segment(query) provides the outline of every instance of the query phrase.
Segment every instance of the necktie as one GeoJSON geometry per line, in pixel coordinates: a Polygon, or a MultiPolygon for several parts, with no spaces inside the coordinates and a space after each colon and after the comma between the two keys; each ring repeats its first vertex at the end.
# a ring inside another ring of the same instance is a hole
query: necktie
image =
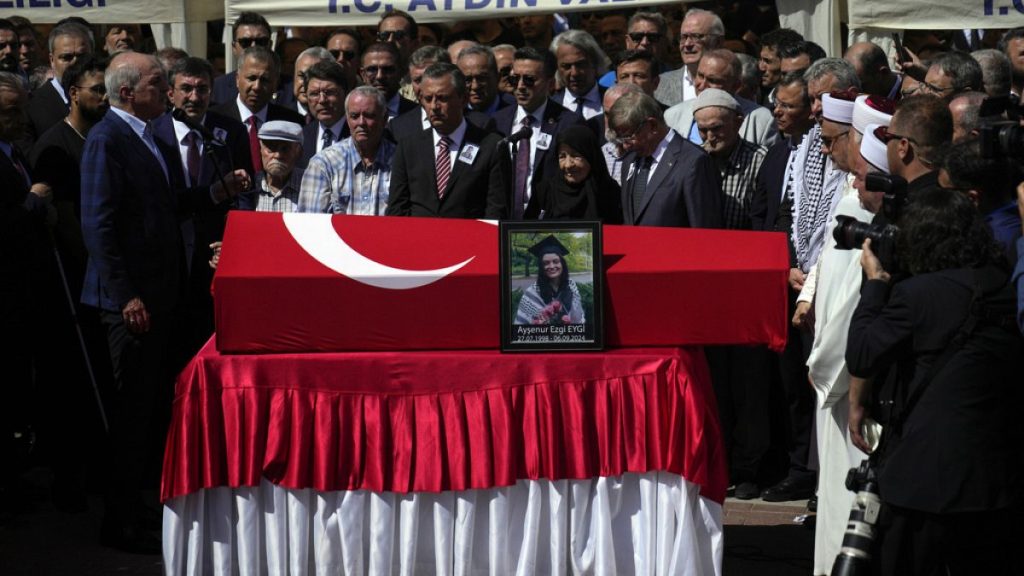
{"type": "Polygon", "coordinates": [[[331,146],[333,142],[333,133],[329,128],[323,128],[322,143],[321,150],[325,149],[331,146]]]}
{"type": "Polygon", "coordinates": [[[197,187],[199,181],[200,159],[199,148],[197,142],[197,136],[194,131],[190,131],[185,138],[187,148],[186,163],[189,179],[191,187],[197,187]]]}
{"type": "MultiPolygon", "coordinates": [[[[530,138],[525,138],[519,141],[515,161],[515,184],[513,214],[513,219],[522,219],[527,199],[526,193],[527,183],[530,177],[530,138]]],[[[521,122],[523,127],[529,127],[532,123],[532,116],[526,115],[521,122]]]]}
{"type": "Polygon", "coordinates": [[[578,116],[584,116],[584,100],[581,96],[575,99],[576,106],[575,111],[578,116]]]}
{"type": "Polygon", "coordinates": [[[651,157],[646,157],[637,161],[637,167],[634,174],[632,189],[632,204],[634,223],[641,209],[641,203],[645,194],[650,166],[651,157]]]}
{"type": "Polygon", "coordinates": [[[444,194],[449,178],[451,170],[450,149],[451,140],[446,136],[442,136],[437,145],[438,149],[435,164],[437,191],[439,198],[443,198],[444,194]]]}
{"type": "Polygon", "coordinates": [[[248,121],[249,127],[249,141],[250,151],[254,172],[261,172],[263,168],[261,159],[260,146],[258,138],[258,132],[257,119],[254,115],[249,117],[248,121]]]}
{"type": "Polygon", "coordinates": [[[31,187],[32,184],[31,179],[25,167],[25,163],[23,162],[21,153],[12,144],[11,149],[11,159],[14,166],[17,171],[21,176],[27,186],[31,187]]]}

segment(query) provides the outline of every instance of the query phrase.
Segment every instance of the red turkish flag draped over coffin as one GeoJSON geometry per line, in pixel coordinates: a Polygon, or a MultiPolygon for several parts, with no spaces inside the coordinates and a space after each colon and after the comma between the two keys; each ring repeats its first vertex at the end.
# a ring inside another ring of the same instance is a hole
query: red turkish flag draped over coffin
{"type": "MultiPolygon", "coordinates": [[[[303,352],[498,348],[500,335],[498,228],[493,222],[465,220],[235,212],[231,213],[224,239],[223,252],[214,282],[218,349],[222,352],[303,352]]],[[[606,344],[610,346],[666,346],[714,344],[764,344],[779,351],[784,345],[787,331],[787,277],[789,268],[785,237],[781,234],[688,229],[604,226],[606,344]]]]}

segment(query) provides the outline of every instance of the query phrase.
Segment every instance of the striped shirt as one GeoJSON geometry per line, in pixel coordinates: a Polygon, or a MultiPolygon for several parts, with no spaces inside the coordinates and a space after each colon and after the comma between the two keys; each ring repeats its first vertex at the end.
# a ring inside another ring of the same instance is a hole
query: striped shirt
{"type": "Polygon", "coordinates": [[[264,172],[258,173],[258,189],[256,197],[255,210],[261,212],[272,212],[285,213],[298,212],[299,187],[302,176],[302,169],[297,167],[292,172],[286,185],[276,194],[270,189],[264,172]]]}
{"type": "Polygon", "coordinates": [[[718,164],[721,176],[723,197],[722,198],[724,228],[730,229],[751,230],[750,209],[751,201],[756,184],[756,177],[768,151],[763,147],[739,138],[736,146],[726,162],[718,164]]]}

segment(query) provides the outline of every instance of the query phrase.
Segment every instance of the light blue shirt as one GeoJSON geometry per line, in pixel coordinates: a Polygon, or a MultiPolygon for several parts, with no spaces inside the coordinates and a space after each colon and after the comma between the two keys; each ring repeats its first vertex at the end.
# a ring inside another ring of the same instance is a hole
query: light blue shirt
{"type": "Polygon", "coordinates": [[[152,135],[152,129],[151,124],[140,119],[125,111],[111,105],[109,110],[124,120],[143,142],[155,157],[162,168],[166,181],[170,182],[168,169],[166,162],[159,150],[152,135]]]}
{"type": "Polygon", "coordinates": [[[396,148],[394,143],[386,139],[382,139],[371,166],[364,164],[352,138],[348,137],[311,158],[302,180],[298,204],[298,212],[368,215],[384,215],[388,202],[392,162],[396,148]]]}

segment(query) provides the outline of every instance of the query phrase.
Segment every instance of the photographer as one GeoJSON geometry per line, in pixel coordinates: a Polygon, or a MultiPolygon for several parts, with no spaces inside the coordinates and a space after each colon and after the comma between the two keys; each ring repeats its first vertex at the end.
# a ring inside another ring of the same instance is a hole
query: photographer
{"type": "Polygon", "coordinates": [[[934,188],[917,191],[901,217],[896,253],[901,268],[911,276],[890,286],[891,277],[872,251],[870,239],[863,243],[862,265],[867,279],[851,323],[847,351],[847,365],[852,376],[869,378],[892,361],[901,365],[894,410],[877,453],[878,487],[884,505],[878,523],[878,573],[889,575],[972,574],[1010,574],[1019,533],[1014,516],[1022,502],[1021,426],[1015,412],[1021,398],[1020,363],[1024,340],[1007,320],[1015,307],[1002,254],[968,196],[953,190],[934,188]]]}
{"type": "Polygon", "coordinates": [[[899,103],[883,139],[887,146],[888,162],[891,174],[903,178],[909,183],[908,192],[911,197],[918,190],[936,185],[937,171],[934,155],[939,148],[952,140],[952,117],[946,102],[929,95],[916,95],[904,99],[899,103]]]}

